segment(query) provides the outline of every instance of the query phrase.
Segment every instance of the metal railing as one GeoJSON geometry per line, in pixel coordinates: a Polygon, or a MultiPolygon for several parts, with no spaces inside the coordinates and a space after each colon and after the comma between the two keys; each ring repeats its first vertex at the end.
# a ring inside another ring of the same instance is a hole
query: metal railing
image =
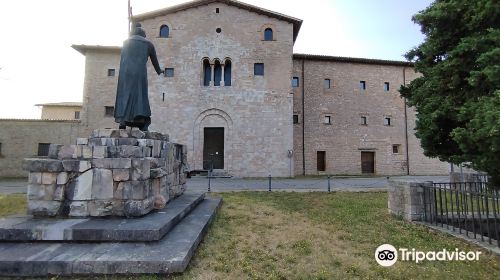
{"type": "Polygon", "coordinates": [[[489,244],[496,243],[496,246],[500,247],[500,194],[498,189],[494,188],[485,181],[479,181],[477,182],[447,183],[436,183],[424,185],[424,221],[431,224],[463,233],[468,237],[479,238],[483,241],[487,238],[489,244]]]}

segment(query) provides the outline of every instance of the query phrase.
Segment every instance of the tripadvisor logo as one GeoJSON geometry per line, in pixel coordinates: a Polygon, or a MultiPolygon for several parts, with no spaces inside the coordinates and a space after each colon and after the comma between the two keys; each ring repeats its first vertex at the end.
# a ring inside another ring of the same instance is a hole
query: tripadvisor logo
{"type": "Polygon", "coordinates": [[[402,261],[411,261],[417,263],[425,260],[430,261],[479,261],[479,255],[483,252],[477,251],[468,251],[470,252],[461,251],[457,248],[454,250],[443,249],[439,251],[419,251],[414,248],[410,249],[404,248],[399,248],[399,251],[393,246],[389,244],[382,244],[375,251],[375,259],[380,266],[389,267],[395,264],[398,259],[402,261]]]}

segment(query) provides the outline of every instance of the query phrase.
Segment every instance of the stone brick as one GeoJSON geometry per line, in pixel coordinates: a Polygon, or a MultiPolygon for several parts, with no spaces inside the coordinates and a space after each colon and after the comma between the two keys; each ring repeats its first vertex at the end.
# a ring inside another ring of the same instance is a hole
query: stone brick
{"type": "Polygon", "coordinates": [[[96,169],[93,169],[94,173],[93,172],[92,193],[92,199],[100,200],[113,199],[113,178],[112,171],[107,169],[96,169]]]}
{"type": "Polygon", "coordinates": [[[55,184],[53,191],[51,200],[58,201],[64,201],[65,199],[65,185],[61,185],[57,184],[56,186],[55,184]]]}
{"type": "Polygon", "coordinates": [[[92,158],[97,159],[104,158],[108,157],[108,147],[106,146],[93,146],[92,149],[92,158]]]}
{"type": "Polygon", "coordinates": [[[57,174],[56,183],[59,184],[66,184],[68,182],[69,178],[69,174],[66,172],[61,172],[57,174]]]}
{"type": "Polygon", "coordinates": [[[152,147],[153,145],[153,141],[155,140],[149,139],[137,139],[138,143],[139,146],[144,147],[152,147]]]}
{"type": "Polygon", "coordinates": [[[29,184],[27,188],[27,196],[28,200],[43,200],[45,196],[45,189],[43,185],[39,184],[29,184]]]}
{"type": "Polygon", "coordinates": [[[150,161],[146,159],[132,159],[131,162],[132,167],[131,170],[131,180],[137,181],[138,180],[146,180],[150,178],[150,161]]]}
{"type": "Polygon", "coordinates": [[[75,159],[77,158],[77,154],[76,145],[65,145],[61,147],[58,153],[58,159],[75,159]]]}
{"type": "Polygon", "coordinates": [[[77,138],[76,140],[76,144],[79,145],[87,145],[88,143],[88,138],[77,138]]]}
{"type": "Polygon", "coordinates": [[[58,159],[58,155],[60,150],[64,145],[60,144],[50,144],[49,147],[48,157],[52,159],[58,159]]]}
{"type": "Polygon", "coordinates": [[[121,169],[131,168],[131,159],[129,158],[104,158],[100,159],[94,159],[92,162],[92,166],[95,168],[119,169],[121,169]]]}
{"type": "Polygon", "coordinates": [[[118,182],[130,180],[130,169],[114,169],[112,170],[113,174],[113,180],[118,182]]]}
{"type": "Polygon", "coordinates": [[[42,173],[40,172],[30,172],[28,176],[28,182],[31,184],[42,184],[42,173]]]}
{"type": "Polygon", "coordinates": [[[147,199],[141,200],[132,200],[125,202],[124,209],[124,214],[127,216],[133,217],[142,216],[148,213],[152,210],[153,210],[154,202],[154,197],[152,197],[147,199]]]}
{"type": "Polygon", "coordinates": [[[62,161],[53,159],[48,159],[32,158],[30,159],[25,159],[23,162],[23,169],[30,172],[59,172],[64,171],[62,163],[62,161]]]}
{"type": "Polygon", "coordinates": [[[149,181],[127,181],[125,182],[120,182],[115,192],[114,197],[116,199],[122,199],[126,200],[135,199],[141,200],[149,197],[149,190],[151,185],[149,181]]]}
{"type": "Polygon", "coordinates": [[[145,133],[139,130],[140,129],[133,128],[130,133],[130,135],[131,137],[141,139],[145,137],[145,133]]]}
{"type": "Polygon", "coordinates": [[[64,171],[71,172],[84,172],[88,170],[92,167],[90,161],[86,160],[63,160],[62,162],[63,168],[64,166],[64,171]]]}
{"type": "Polygon", "coordinates": [[[113,209],[113,201],[111,200],[96,200],[92,201],[88,201],[88,208],[90,216],[99,217],[112,215],[113,209]]]}
{"type": "Polygon", "coordinates": [[[159,178],[167,175],[166,171],[162,168],[156,168],[154,169],[150,169],[150,178],[159,178]]]}
{"type": "Polygon", "coordinates": [[[36,216],[56,216],[60,212],[62,205],[63,204],[59,201],[55,201],[35,200],[28,200],[28,214],[30,214],[36,216]]]}
{"type": "Polygon", "coordinates": [[[138,140],[134,138],[119,138],[117,139],[116,140],[116,145],[121,145],[121,146],[125,145],[132,146],[137,146],[138,144],[138,140]]]}
{"type": "Polygon", "coordinates": [[[92,200],[92,191],[93,173],[92,169],[83,173],[75,179],[71,181],[68,185],[67,192],[66,190],[68,199],[73,200],[92,200]]]}
{"type": "Polygon", "coordinates": [[[48,172],[43,172],[42,175],[42,184],[55,184],[57,180],[57,177],[58,173],[48,172]]]}
{"type": "Polygon", "coordinates": [[[69,216],[74,217],[84,217],[89,216],[88,201],[74,201],[70,203],[69,210],[69,216]]]}
{"type": "Polygon", "coordinates": [[[142,147],[137,146],[123,145],[119,146],[109,147],[109,152],[108,150],[109,157],[114,158],[139,158],[143,157],[143,151],[142,147]]]}

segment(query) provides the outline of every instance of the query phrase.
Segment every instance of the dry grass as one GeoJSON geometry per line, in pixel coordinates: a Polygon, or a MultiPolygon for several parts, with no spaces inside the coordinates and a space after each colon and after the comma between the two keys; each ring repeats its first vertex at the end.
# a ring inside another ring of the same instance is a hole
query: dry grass
{"type": "Polygon", "coordinates": [[[14,214],[18,214],[25,213],[26,209],[26,195],[22,194],[4,195],[0,195],[0,217],[14,214]]]}
{"type": "MultiPolygon", "coordinates": [[[[422,226],[414,225],[388,215],[387,210],[387,196],[386,192],[372,193],[291,193],[240,192],[219,194],[224,198],[223,205],[185,273],[173,276],[172,279],[500,279],[500,257],[483,252],[480,262],[423,262],[418,264],[400,261],[390,268],[382,268],[374,260],[374,251],[380,244],[389,243],[397,247],[408,247],[425,251],[446,249],[479,250],[479,248],[444,234],[434,232],[422,226]]],[[[24,195],[0,196],[0,215],[22,212],[25,204],[24,195]]],[[[109,276],[94,279],[164,279],[158,276],[119,277],[109,276]]]]}

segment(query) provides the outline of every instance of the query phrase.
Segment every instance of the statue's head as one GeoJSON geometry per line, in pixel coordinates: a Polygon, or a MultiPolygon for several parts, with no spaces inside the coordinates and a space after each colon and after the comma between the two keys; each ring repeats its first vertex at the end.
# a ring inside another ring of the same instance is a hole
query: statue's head
{"type": "Polygon", "coordinates": [[[145,32],[143,28],[142,30],[142,25],[139,23],[134,23],[134,26],[132,30],[131,35],[136,35],[144,37],[146,37],[146,33],[145,32]]]}

